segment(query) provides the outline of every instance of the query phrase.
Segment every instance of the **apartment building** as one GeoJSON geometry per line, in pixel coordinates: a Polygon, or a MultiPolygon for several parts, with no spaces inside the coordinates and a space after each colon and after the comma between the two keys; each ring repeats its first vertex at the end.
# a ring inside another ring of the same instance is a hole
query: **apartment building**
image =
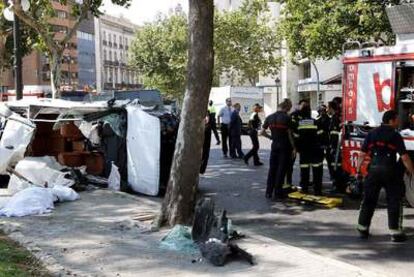
{"type": "Polygon", "coordinates": [[[104,15],[99,18],[95,18],[95,35],[96,69],[97,91],[120,89],[126,89],[139,88],[142,86],[137,72],[128,66],[129,50],[138,26],[123,17],[119,18],[107,15],[104,15]]]}
{"type": "MultiPolygon", "coordinates": [[[[49,59],[45,54],[38,51],[34,51],[22,59],[23,67],[22,71],[23,75],[24,93],[51,93],[51,88],[50,81],[51,76],[49,59]]],[[[76,89],[79,85],[79,71],[78,42],[76,33],[69,41],[63,54],[61,70],[61,84],[63,89],[76,89]]],[[[62,5],[56,1],[51,1],[51,3],[56,12],[56,16],[50,20],[50,24],[52,24],[56,40],[62,40],[74,25],[74,20],[70,14],[71,9],[70,5],[62,5]]],[[[5,73],[6,77],[4,83],[10,91],[14,89],[14,74],[12,70],[5,73]]],[[[86,21],[83,25],[87,25],[86,21]]]]}

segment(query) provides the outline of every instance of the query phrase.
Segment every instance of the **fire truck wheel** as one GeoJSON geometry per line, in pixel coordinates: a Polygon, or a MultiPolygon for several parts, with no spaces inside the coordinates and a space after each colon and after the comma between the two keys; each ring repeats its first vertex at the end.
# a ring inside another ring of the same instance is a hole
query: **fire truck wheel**
{"type": "Polygon", "coordinates": [[[406,194],[406,199],[410,206],[413,207],[414,207],[414,176],[410,174],[406,174],[405,176],[406,194]]]}

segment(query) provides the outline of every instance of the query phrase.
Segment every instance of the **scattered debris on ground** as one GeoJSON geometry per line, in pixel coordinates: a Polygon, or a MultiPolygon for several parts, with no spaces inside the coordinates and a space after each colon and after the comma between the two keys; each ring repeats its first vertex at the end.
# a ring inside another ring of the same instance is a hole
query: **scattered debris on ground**
{"type": "Polygon", "coordinates": [[[197,203],[192,232],[192,237],[199,247],[202,256],[215,266],[223,266],[231,259],[241,259],[247,261],[250,265],[254,265],[253,256],[236,245],[233,240],[243,237],[236,232],[231,230],[229,222],[231,222],[226,215],[226,211],[223,211],[220,216],[216,216],[215,211],[215,203],[210,199],[203,198],[197,203]]]}

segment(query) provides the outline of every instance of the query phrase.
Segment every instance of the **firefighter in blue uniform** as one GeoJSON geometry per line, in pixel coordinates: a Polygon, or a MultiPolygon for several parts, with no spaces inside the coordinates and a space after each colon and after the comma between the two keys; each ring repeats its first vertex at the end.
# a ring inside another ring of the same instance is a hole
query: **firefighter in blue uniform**
{"type": "Polygon", "coordinates": [[[283,184],[288,167],[295,152],[294,144],[291,129],[291,119],[288,113],[292,109],[292,104],[289,99],[285,99],[279,106],[277,112],[267,117],[262,127],[261,135],[262,135],[272,140],[269,172],[267,182],[266,198],[283,199],[287,196],[283,190],[283,184]],[[266,134],[266,129],[271,129],[271,135],[266,134]]]}
{"type": "MultiPolygon", "coordinates": [[[[299,121],[303,118],[302,114],[302,110],[308,106],[309,106],[309,102],[306,100],[300,100],[298,104],[298,106],[296,110],[291,113],[292,126],[294,126],[292,128],[294,131],[297,127],[299,121]]],[[[285,183],[286,187],[292,187],[293,184],[292,179],[294,167],[294,165],[296,161],[296,157],[292,157],[292,159],[288,167],[286,177],[286,181],[285,183]]]]}
{"type": "Polygon", "coordinates": [[[392,242],[402,242],[406,240],[406,236],[402,228],[402,202],[405,188],[403,179],[404,169],[402,163],[412,175],[414,172],[413,164],[406,150],[404,142],[401,136],[396,130],[399,125],[398,114],[394,111],[388,111],[383,116],[383,124],[369,133],[364,142],[362,148],[362,153],[359,158],[358,167],[358,175],[360,176],[361,165],[367,154],[370,159],[370,164],[368,170],[368,174],[364,182],[364,194],[359,217],[357,230],[359,231],[361,238],[368,238],[370,225],[377,203],[381,188],[385,189],[387,197],[388,221],[392,242]],[[402,164],[397,161],[397,153],[401,158],[402,164]]]}
{"type": "Polygon", "coordinates": [[[303,193],[308,193],[308,189],[310,184],[310,170],[312,167],[313,177],[314,194],[319,196],[322,195],[323,162],[323,157],[322,138],[323,132],[322,128],[318,125],[318,121],[312,118],[310,106],[305,106],[302,111],[302,118],[298,123],[296,130],[294,131],[295,143],[300,156],[300,164],[301,178],[300,185],[303,193]]]}

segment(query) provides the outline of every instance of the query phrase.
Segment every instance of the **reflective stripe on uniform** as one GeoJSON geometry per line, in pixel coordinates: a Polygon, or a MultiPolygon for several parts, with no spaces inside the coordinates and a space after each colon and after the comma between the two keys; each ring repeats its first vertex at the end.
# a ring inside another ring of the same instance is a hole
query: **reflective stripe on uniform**
{"type": "Polygon", "coordinates": [[[295,138],[299,138],[301,136],[299,134],[295,133],[293,133],[293,135],[295,138]]]}
{"type": "Polygon", "coordinates": [[[324,133],[324,131],[322,130],[320,130],[316,133],[319,135],[324,133]]]}
{"type": "Polygon", "coordinates": [[[310,168],[311,165],[309,164],[300,164],[300,168],[310,168]]]}
{"type": "Polygon", "coordinates": [[[304,129],[317,129],[317,126],[315,125],[302,125],[298,127],[299,130],[304,129]]]}
{"type": "Polygon", "coordinates": [[[330,134],[333,135],[338,135],[341,133],[338,131],[331,131],[330,134]]]}
{"type": "Polygon", "coordinates": [[[357,230],[364,231],[368,231],[368,227],[358,224],[357,226],[357,230]]]}
{"type": "Polygon", "coordinates": [[[317,164],[312,164],[312,167],[318,167],[323,166],[323,163],[315,163],[317,164]]]}

